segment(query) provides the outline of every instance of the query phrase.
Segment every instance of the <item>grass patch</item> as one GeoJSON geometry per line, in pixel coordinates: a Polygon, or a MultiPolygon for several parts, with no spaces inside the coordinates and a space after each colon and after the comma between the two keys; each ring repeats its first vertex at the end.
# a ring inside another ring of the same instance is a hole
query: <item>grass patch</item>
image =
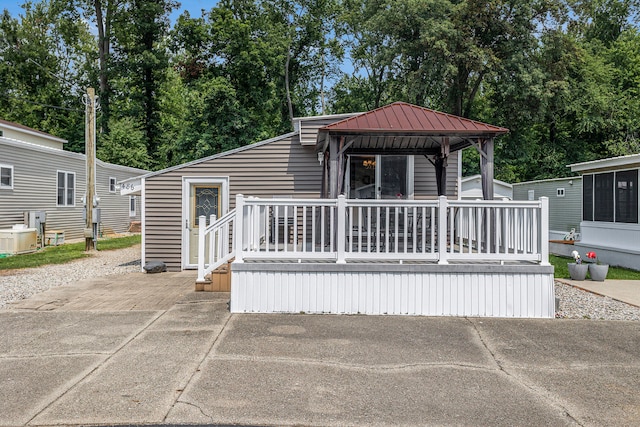
{"type": "MultiPolygon", "coordinates": [[[[564,278],[568,280],[569,276],[567,264],[573,262],[573,258],[563,257],[553,255],[549,255],[549,261],[554,267],[554,276],[557,278],[564,278]]],[[[619,267],[610,266],[607,275],[607,279],[626,280],[640,280],[640,271],[637,271],[619,267]]]]}
{"type": "MultiPolygon", "coordinates": [[[[91,254],[85,251],[85,242],[66,244],[58,246],[50,246],[36,252],[3,258],[0,258],[0,270],[31,268],[51,264],[63,264],[74,260],[91,256],[91,254]]],[[[141,235],[128,236],[98,240],[98,250],[112,250],[125,248],[141,243],[141,235]]]]}

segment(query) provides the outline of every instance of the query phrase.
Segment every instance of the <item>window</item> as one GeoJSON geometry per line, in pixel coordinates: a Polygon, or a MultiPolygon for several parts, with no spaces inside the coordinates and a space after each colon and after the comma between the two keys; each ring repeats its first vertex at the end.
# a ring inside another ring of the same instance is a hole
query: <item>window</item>
{"type": "Polygon", "coordinates": [[[13,166],[5,165],[0,165],[0,189],[13,189],[13,166]]]}
{"type": "Polygon", "coordinates": [[[638,169],[594,174],[583,175],[583,221],[596,221],[630,223],[638,223],[638,169]]]}
{"type": "Polygon", "coordinates": [[[614,193],[613,189],[614,175],[613,171],[608,173],[596,174],[594,181],[594,220],[597,221],[614,222],[614,193]]]}
{"type": "Polygon", "coordinates": [[[589,174],[583,176],[583,221],[593,221],[593,183],[594,175],[589,174]]]}
{"type": "Polygon", "coordinates": [[[557,197],[564,197],[565,195],[565,188],[557,188],[557,197]]]}
{"type": "Polygon", "coordinates": [[[116,193],[116,178],[112,177],[109,177],[109,192],[112,193],[116,193]]]}
{"type": "Polygon", "coordinates": [[[4,136],[3,135],[3,130],[0,130],[0,137],[4,136]]]}
{"type": "Polygon", "coordinates": [[[129,216],[131,217],[135,217],[136,215],[136,196],[130,196],[129,199],[129,216]]]}
{"type": "Polygon", "coordinates": [[[528,200],[531,201],[535,200],[535,190],[528,190],[527,195],[528,193],[528,200]]]}
{"type": "Polygon", "coordinates": [[[638,170],[630,170],[617,172],[615,178],[616,183],[615,188],[615,221],[626,223],[638,223],[638,170]]]}
{"type": "Polygon", "coordinates": [[[57,206],[75,206],[75,173],[71,172],[57,171],[57,206]]]}

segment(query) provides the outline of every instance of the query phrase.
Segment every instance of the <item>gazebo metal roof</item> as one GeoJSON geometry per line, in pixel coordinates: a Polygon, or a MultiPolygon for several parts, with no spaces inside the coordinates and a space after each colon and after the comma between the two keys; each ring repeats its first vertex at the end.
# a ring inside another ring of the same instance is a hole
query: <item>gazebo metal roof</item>
{"type": "Polygon", "coordinates": [[[452,152],[471,146],[474,140],[490,138],[510,132],[508,129],[401,102],[396,102],[389,105],[349,118],[334,123],[319,129],[317,145],[317,150],[322,152],[326,149],[330,136],[344,136],[351,152],[401,152],[405,154],[435,154],[440,152],[443,138],[448,138],[448,144],[452,152]]]}

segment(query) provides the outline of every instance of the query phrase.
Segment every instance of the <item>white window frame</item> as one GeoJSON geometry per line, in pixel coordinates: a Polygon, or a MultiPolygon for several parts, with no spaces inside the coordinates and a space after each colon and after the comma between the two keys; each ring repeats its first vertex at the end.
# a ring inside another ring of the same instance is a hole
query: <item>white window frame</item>
{"type": "Polygon", "coordinates": [[[10,181],[10,185],[5,185],[0,182],[0,189],[11,190],[13,189],[14,183],[14,167],[11,165],[4,164],[0,164],[0,169],[9,169],[11,172],[10,181]]]}
{"type": "Polygon", "coordinates": [[[535,190],[531,189],[529,191],[528,189],[527,196],[529,201],[534,201],[535,199],[535,190]]]}
{"type": "Polygon", "coordinates": [[[565,197],[565,188],[557,188],[556,191],[556,196],[559,197],[565,197]]]}
{"type": "Polygon", "coordinates": [[[129,217],[136,217],[137,211],[136,206],[137,200],[135,195],[133,196],[129,196],[129,217]],[[132,208],[133,206],[133,210],[132,208]]]}
{"type": "Polygon", "coordinates": [[[109,177],[109,193],[116,193],[117,189],[117,178],[113,177],[109,177]]]}
{"type": "Polygon", "coordinates": [[[76,201],[75,202],[76,196],[77,184],[76,173],[68,171],[60,170],[56,170],[56,206],[61,207],[75,207],[76,201]],[[64,174],[64,189],[65,193],[64,200],[64,204],[60,204],[58,198],[58,193],[59,183],[58,181],[60,172],[64,174]],[[73,181],[74,185],[73,192],[73,204],[68,204],[66,203],[69,189],[67,188],[68,178],[69,175],[73,175],[73,181]]]}

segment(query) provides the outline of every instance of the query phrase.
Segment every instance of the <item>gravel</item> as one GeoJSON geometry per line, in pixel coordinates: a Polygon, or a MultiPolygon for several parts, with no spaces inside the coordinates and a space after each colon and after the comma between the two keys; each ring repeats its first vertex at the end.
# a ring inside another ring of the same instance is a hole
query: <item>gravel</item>
{"type": "Polygon", "coordinates": [[[559,309],[556,313],[556,318],[584,319],[599,320],[617,320],[640,321],[640,308],[605,297],[590,293],[566,284],[555,282],[555,295],[560,301],[559,309]]]}
{"type": "MultiPolygon", "coordinates": [[[[0,309],[5,308],[8,303],[24,299],[48,289],[92,277],[125,274],[140,271],[140,245],[129,248],[109,251],[98,251],[90,258],[81,259],[66,264],[52,265],[29,269],[8,271],[0,271],[0,309]]],[[[581,290],[566,284],[555,282],[555,293],[560,302],[559,309],[556,313],[556,318],[604,320],[617,320],[640,321],[640,308],[581,290]]]]}
{"type": "Polygon", "coordinates": [[[5,308],[7,304],[27,298],[37,293],[42,292],[51,288],[93,277],[124,274],[141,271],[140,264],[140,244],[128,248],[106,251],[97,251],[92,257],[76,260],[65,264],[49,265],[33,268],[18,270],[0,271],[0,309],[5,308]]]}

